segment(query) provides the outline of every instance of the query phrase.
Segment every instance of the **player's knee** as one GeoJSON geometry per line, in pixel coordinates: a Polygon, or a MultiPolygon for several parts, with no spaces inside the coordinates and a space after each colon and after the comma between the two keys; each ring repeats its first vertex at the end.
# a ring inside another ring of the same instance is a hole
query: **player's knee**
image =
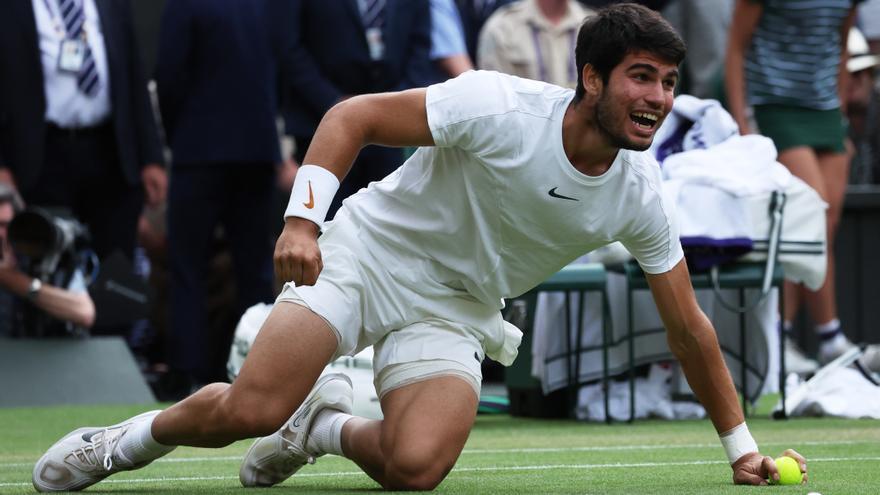
{"type": "Polygon", "coordinates": [[[384,488],[394,490],[432,490],[441,483],[452,468],[455,461],[446,459],[441,455],[437,455],[436,451],[425,450],[414,454],[411,450],[407,452],[394,453],[386,464],[386,475],[384,488]]]}

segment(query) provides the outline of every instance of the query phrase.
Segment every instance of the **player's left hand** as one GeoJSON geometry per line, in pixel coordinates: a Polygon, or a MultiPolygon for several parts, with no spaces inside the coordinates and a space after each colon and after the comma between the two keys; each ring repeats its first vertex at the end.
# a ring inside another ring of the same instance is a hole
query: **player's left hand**
{"type": "MultiPolygon", "coordinates": [[[[762,456],[760,453],[754,452],[742,456],[732,465],[733,473],[733,480],[735,484],[761,485],[768,485],[768,479],[779,480],[779,473],[773,458],[766,456],[762,456]]],[[[807,468],[805,458],[792,449],[787,449],[781,455],[791,457],[797,461],[803,475],[803,483],[807,483],[807,468]]]]}

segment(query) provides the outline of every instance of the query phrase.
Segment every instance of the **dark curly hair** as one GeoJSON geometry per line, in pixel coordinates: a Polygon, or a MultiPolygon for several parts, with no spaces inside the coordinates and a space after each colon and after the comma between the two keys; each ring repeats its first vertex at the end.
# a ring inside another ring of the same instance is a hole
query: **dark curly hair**
{"type": "Polygon", "coordinates": [[[579,101],[584,95],[583,79],[583,67],[589,63],[600,75],[606,85],[612,71],[623,59],[627,54],[636,51],[643,51],[653,54],[666,61],[677,65],[681,63],[686,53],[685,43],[673,27],[656,12],[641,5],[630,3],[622,3],[608,6],[599,10],[596,15],[586,18],[579,31],[575,51],[576,63],[578,71],[578,82],[575,99],[579,101]]]}

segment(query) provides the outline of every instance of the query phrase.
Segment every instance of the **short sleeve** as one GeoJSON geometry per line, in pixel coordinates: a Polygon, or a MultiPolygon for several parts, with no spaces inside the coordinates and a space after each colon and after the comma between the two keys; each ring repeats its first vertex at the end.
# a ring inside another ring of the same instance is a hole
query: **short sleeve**
{"type": "Polygon", "coordinates": [[[484,152],[496,146],[501,134],[503,116],[507,115],[516,110],[516,98],[505,78],[510,77],[489,71],[468,71],[457,77],[442,83],[429,86],[427,90],[426,103],[428,124],[436,146],[441,147],[458,147],[475,153],[484,152]]]}
{"type": "Polygon", "coordinates": [[[620,240],[646,273],[657,274],[668,272],[679,263],[684,256],[679,237],[679,228],[673,203],[662,194],[659,166],[657,166],[656,177],[647,178],[642,195],[641,208],[636,209],[637,214],[628,221],[634,227],[632,233],[620,240]]]}

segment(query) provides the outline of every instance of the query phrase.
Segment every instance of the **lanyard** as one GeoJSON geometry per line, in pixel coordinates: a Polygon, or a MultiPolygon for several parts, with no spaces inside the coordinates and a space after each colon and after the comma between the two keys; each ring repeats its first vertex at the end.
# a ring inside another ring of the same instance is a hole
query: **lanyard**
{"type": "MultiPolygon", "coordinates": [[[[540,31],[537,25],[531,24],[532,36],[534,46],[536,54],[536,61],[538,68],[539,80],[548,82],[548,71],[543,59],[539,37],[540,31]]],[[[569,82],[577,79],[575,59],[576,34],[574,29],[569,29],[568,31],[570,46],[570,55],[567,69],[569,82]]]]}

